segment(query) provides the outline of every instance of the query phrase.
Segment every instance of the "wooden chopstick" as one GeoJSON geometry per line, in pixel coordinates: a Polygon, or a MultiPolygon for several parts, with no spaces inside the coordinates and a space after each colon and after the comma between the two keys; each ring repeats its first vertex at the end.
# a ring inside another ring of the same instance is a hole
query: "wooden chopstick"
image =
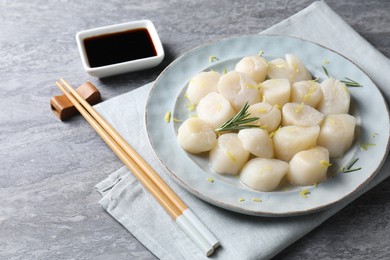
{"type": "Polygon", "coordinates": [[[211,255],[215,249],[219,244],[218,240],[208,230],[192,212],[158,175],[151,168],[133,148],[101,117],[65,80],[61,79],[61,83],[56,81],[56,84],[64,93],[107,144],[114,152],[133,173],[138,180],[147,188],[159,203],[194,241],[207,255],[211,255]],[[61,84],[62,82],[71,94],[69,94],[61,84]]]}

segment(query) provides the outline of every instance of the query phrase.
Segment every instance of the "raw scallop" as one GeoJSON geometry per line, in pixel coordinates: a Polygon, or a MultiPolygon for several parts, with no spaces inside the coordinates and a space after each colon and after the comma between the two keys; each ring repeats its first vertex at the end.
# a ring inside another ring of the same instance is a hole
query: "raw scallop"
{"type": "Polygon", "coordinates": [[[319,111],[326,115],[341,114],[347,114],[349,110],[350,102],[350,94],[348,89],[346,85],[338,80],[331,78],[324,80],[321,84],[322,91],[324,96],[322,100],[319,104],[317,108],[319,111]]]}
{"type": "Polygon", "coordinates": [[[213,71],[209,71],[207,72],[202,72],[193,77],[189,82],[188,88],[186,93],[188,98],[192,104],[198,104],[200,100],[208,94],[212,92],[218,92],[218,82],[221,76],[218,72],[213,71]]]}
{"type": "Polygon", "coordinates": [[[326,117],[321,127],[320,133],[318,139],[318,144],[328,149],[330,157],[333,158],[344,155],[344,154],[351,146],[354,139],[354,134],[356,123],[356,118],[348,114],[341,114],[337,115],[330,115],[326,117]]]}
{"type": "Polygon", "coordinates": [[[256,82],[249,76],[243,73],[235,71],[231,71],[221,77],[218,84],[218,89],[221,95],[223,95],[226,99],[230,101],[234,109],[238,111],[247,103],[250,105],[259,102],[261,98],[260,93],[260,89],[256,82]]]}
{"type": "Polygon", "coordinates": [[[273,138],[274,150],[275,154],[275,158],[280,159],[286,161],[290,161],[293,156],[297,153],[311,148],[316,146],[317,141],[320,130],[319,126],[306,127],[298,126],[285,126],[277,130],[273,138]]]}
{"type": "Polygon", "coordinates": [[[244,73],[248,75],[255,81],[258,83],[264,81],[267,72],[268,66],[267,62],[263,57],[257,56],[250,56],[242,58],[236,65],[235,68],[236,71],[244,73]]]}
{"type": "Polygon", "coordinates": [[[241,168],[247,161],[249,157],[249,152],[245,150],[241,142],[238,137],[236,133],[228,133],[220,136],[217,140],[217,144],[210,152],[210,162],[212,170],[219,174],[230,175],[237,175],[241,168]]]}
{"type": "Polygon", "coordinates": [[[259,119],[255,121],[250,123],[251,124],[259,125],[260,127],[261,128],[266,130],[270,133],[274,131],[279,127],[281,120],[281,111],[277,108],[267,103],[257,103],[250,106],[249,105],[248,111],[250,114],[249,118],[250,117],[258,117],[259,119]]]}
{"type": "Polygon", "coordinates": [[[281,107],[285,104],[290,101],[290,97],[291,89],[290,82],[286,79],[269,79],[271,80],[267,80],[262,83],[263,89],[263,102],[268,103],[272,105],[277,105],[281,107]]]}
{"type": "Polygon", "coordinates": [[[294,185],[314,185],[325,180],[327,177],[327,170],[330,165],[329,162],[329,153],[327,149],[318,145],[317,147],[307,150],[296,153],[289,163],[289,171],[287,175],[287,179],[294,185]]]}
{"type": "Polygon", "coordinates": [[[204,121],[209,124],[215,129],[219,127],[228,120],[232,118],[236,113],[228,100],[218,93],[212,92],[205,96],[198,104],[197,109],[198,117],[204,121]]]}
{"type": "Polygon", "coordinates": [[[306,126],[311,126],[320,125],[324,119],[324,115],[316,110],[316,109],[310,106],[304,105],[302,102],[301,104],[295,103],[288,103],[283,106],[282,111],[282,125],[285,126],[289,125],[306,126]]]}
{"type": "Polygon", "coordinates": [[[196,154],[201,152],[210,151],[215,145],[217,141],[216,135],[212,127],[200,119],[196,118],[189,118],[182,123],[178,130],[178,141],[182,148],[188,152],[196,154]]]}
{"type": "Polygon", "coordinates": [[[296,55],[290,54],[285,54],[285,60],[280,58],[275,59],[269,62],[269,66],[267,74],[270,79],[287,79],[291,83],[306,80],[311,80],[311,75],[304,65],[296,55]]]}
{"type": "Polygon", "coordinates": [[[256,156],[264,158],[272,158],[274,153],[273,150],[273,145],[272,140],[269,135],[267,131],[259,128],[249,128],[247,129],[243,129],[239,131],[238,136],[239,139],[243,145],[244,149],[256,156]]]}
{"type": "Polygon", "coordinates": [[[322,99],[323,98],[323,94],[320,83],[315,82],[310,80],[308,81],[302,81],[296,82],[292,85],[291,90],[291,102],[298,103],[303,103],[312,107],[316,108],[319,103],[322,99]]]}
{"type": "Polygon", "coordinates": [[[275,159],[255,158],[247,162],[243,168],[240,174],[240,179],[243,183],[251,188],[256,190],[265,192],[275,190],[279,185],[284,176],[287,174],[289,167],[289,163],[279,160],[275,159]]]}

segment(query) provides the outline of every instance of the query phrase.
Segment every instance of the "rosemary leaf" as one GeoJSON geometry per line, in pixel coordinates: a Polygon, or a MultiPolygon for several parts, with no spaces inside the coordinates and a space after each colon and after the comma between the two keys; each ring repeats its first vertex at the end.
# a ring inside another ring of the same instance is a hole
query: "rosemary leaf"
{"type": "Polygon", "coordinates": [[[351,87],[362,87],[362,85],[355,81],[349,78],[345,77],[345,80],[341,80],[340,82],[342,82],[348,86],[351,87]]]}
{"type": "Polygon", "coordinates": [[[324,72],[327,76],[329,79],[330,77],[330,76],[327,70],[324,66],[321,66],[324,72]]]}
{"type": "Polygon", "coordinates": [[[341,167],[340,172],[341,173],[345,173],[357,171],[362,169],[361,167],[357,168],[352,168],[359,159],[360,158],[356,158],[350,162],[347,166],[343,167],[341,167]]]}
{"type": "Polygon", "coordinates": [[[359,159],[360,158],[355,158],[352,162],[348,164],[347,169],[348,170],[350,170],[353,166],[359,159]]]}
{"type": "Polygon", "coordinates": [[[358,168],[356,168],[342,171],[341,173],[347,173],[357,171],[363,169],[360,167],[358,168]]]}

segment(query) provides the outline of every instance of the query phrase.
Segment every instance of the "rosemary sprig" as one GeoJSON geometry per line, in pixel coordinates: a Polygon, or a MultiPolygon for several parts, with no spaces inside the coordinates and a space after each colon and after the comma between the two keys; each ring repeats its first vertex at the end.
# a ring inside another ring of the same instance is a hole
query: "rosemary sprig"
{"type": "Polygon", "coordinates": [[[347,85],[345,86],[354,87],[362,87],[362,85],[355,81],[349,78],[345,77],[345,80],[341,80],[340,82],[344,82],[343,83],[347,85]]]}
{"type": "Polygon", "coordinates": [[[352,168],[354,165],[359,159],[360,158],[355,158],[354,160],[349,163],[346,167],[342,167],[340,170],[341,173],[345,173],[357,171],[362,169],[361,167],[357,168],[353,168],[352,170],[352,168]]]}
{"type": "Polygon", "coordinates": [[[234,117],[227,121],[218,128],[214,130],[217,132],[232,131],[237,131],[243,129],[255,127],[260,127],[257,125],[252,125],[247,123],[249,123],[255,121],[259,119],[259,117],[249,117],[250,113],[247,111],[249,107],[248,103],[246,103],[241,109],[234,117]]]}
{"type": "MultiPolygon", "coordinates": [[[[345,77],[344,80],[340,80],[340,82],[344,83],[346,86],[351,87],[363,87],[362,85],[355,81],[349,78],[345,77]]],[[[321,66],[324,72],[329,79],[330,77],[330,76],[325,66],[321,66]]]]}

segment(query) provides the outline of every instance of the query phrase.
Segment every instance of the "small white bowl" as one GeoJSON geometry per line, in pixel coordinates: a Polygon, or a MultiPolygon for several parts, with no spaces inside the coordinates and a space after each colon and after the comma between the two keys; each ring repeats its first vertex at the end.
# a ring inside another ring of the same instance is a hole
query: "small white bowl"
{"type": "Polygon", "coordinates": [[[160,40],[156,30],[152,22],[148,20],[142,20],[108,26],[78,32],[76,35],[76,39],[77,43],[83,66],[86,72],[92,76],[100,78],[111,76],[134,71],[150,68],[159,65],[165,56],[164,51],[160,40]],[[84,42],[86,38],[94,37],[104,35],[136,29],[141,29],[143,28],[148,31],[156,52],[155,56],[116,63],[113,64],[95,67],[90,66],[84,42]]]}

